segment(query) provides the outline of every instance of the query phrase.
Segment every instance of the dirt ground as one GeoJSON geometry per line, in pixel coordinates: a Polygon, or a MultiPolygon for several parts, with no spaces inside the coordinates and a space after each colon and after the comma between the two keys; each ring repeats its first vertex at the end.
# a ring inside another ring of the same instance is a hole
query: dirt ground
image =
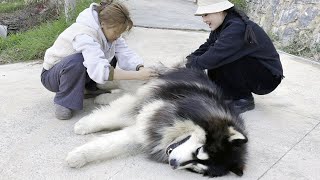
{"type": "Polygon", "coordinates": [[[42,3],[35,3],[24,7],[23,9],[17,10],[13,12],[7,13],[0,13],[0,24],[8,27],[8,34],[13,34],[19,32],[25,31],[48,20],[52,20],[57,18],[58,17],[58,13],[57,8],[47,6],[46,4],[42,3]]]}

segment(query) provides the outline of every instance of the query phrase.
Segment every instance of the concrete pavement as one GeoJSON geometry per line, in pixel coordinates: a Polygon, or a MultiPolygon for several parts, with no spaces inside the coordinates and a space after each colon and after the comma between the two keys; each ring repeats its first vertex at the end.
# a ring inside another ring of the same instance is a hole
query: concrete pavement
{"type": "Polygon", "coordinates": [[[204,30],[209,31],[210,29],[202,22],[201,17],[193,15],[197,8],[193,0],[127,0],[124,1],[129,8],[131,13],[134,20],[135,25],[146,27],[160,28],[169,29],[177,29],[204,30]]]}
{"type": "MultiPolygon", "coordinates": [[[[69,168],[64,160],[68,152],[74,148],[88,141],[101,133],[82,136],[73,134],[73,125],[82,117],[89,113],[98,106],[93,103],[93,99],[84,100],[84,110],[76,113],[75,117],[67,121],[59,121],[54,118],[54,109],[52,100],[55,94],[46,90],[40,83],[41,62],[36,62],[0,65],[0,133],[0,179],[114,179],[119,180],[130,179],[173,179],[207,179],[206,177],[185,171],[173,170],[167,165],[150,161],[145,155],[139,154],[135,156],[121,157],[111,160],[90,164],[80,169],[69,168]]],[[[280,53],[286,77],[277,89],[270,94],[263,96],[255,96],[256,104],[256,109],[243,114],[249,136],[249,150],[248,161],[244,175],[241,179],[318,179],[320,175],[320,125],[320,95],[320,65],[301,58],[282,53],[280,53]]],[[[180,60],[200,45],[208,37],[208,32],[142,28],[135,28],[127,37],[128,45],[145,59],[147,66],[159,61],[169,65],[180,60]]],[[[171,19],[178,19],[181,23],[186,14],[190,14],[195,5],[189,0],[177,0],[173,1],[165,0],[150,0],[148,6],[154,5],[154,10],[160,13],[152,15],[153,11],[141,8],[147,1],[135,0],[136,4],[129,6],[145,12],[144,17],[139,17],[133,12],[134,20],[142,22],[138,26],[155,27],[146,20],[152,17],[155,21],[159,17],[168,20],[162,23],[167,23],[166,27],[172,27],[175,22],[171,19]],[[178,9],[184,5],[191,8],[184,8],[186,12],[175,15],[160,11],[173,4],[178,9]]],[[[233,173],[218,179],[239,179],[233,173]]],[[[181,29],[191,29],[180,26],[181,29]]],[[[133,3],[133,1],[126,1],[126,3],[133,3]]],[[[196,29],[202,29],[197,26],[196,29]]]]}

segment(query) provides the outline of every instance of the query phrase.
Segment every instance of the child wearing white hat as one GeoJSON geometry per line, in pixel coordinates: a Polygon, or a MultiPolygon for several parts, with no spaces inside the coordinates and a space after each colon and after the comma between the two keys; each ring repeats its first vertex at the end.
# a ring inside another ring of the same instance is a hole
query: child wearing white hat
{"type": "Polygon", "coordinates": [[[187,57],[187,67],[204,70],[208,70],[208,76],[213,82],[220,86],[224,93],[226,102],[240,113],[254,109],[255,105],[252,93],[263,95],[270,93],[279,85],[283,77],[283,71],[279,56],[271,40],[261,27],[249,19],[247,15],[241,11],[235,8],[233,4],[227,0],[198,0],[198,7],[195,16],[202,16],[204,23],[208,24],[211,30],[210,36],[205,43],[187,57]]]}

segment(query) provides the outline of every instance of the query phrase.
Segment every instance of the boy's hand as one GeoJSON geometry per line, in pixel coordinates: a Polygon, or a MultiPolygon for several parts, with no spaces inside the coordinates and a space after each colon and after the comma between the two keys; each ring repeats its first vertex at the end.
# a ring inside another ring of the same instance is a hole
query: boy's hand
{"type": "Polygon", "coordinates": [[[159,75],[154,69],[143,67],[141,67],[138,72],[138,79],[143,80],[147,80],[151,78],[157,77],[159,75]]]}

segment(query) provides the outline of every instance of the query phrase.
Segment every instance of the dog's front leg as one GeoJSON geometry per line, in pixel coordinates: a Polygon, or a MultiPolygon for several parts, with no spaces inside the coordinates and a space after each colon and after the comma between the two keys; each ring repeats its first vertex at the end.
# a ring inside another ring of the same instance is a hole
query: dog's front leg
{"type": "Polygon", "coordinates": [[[86,134],[100,131],[105,130],[111,130],[118,129],[129,126],[135,124],[135,109],[134,109],[137,98],[129,94],[127,94],[109,104],[111,106],[105,106],[84,117],[77,122],[74,127],[74,132],[77,134],[86,134]]]}
{"type": "Polygon", "coordinates": [[[131,146],[141,143],[136,137],[139,136],[139,131],[135,126],[131,126],[124,129],[106,134],[88,143],[76,148],[72,151],[68,153],[66,160],[69,166],[78,168],[90,162],[100,160],[109,159],[120,155],[126,153],[131,146]]]}

